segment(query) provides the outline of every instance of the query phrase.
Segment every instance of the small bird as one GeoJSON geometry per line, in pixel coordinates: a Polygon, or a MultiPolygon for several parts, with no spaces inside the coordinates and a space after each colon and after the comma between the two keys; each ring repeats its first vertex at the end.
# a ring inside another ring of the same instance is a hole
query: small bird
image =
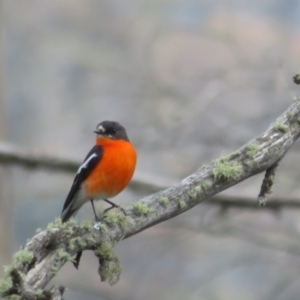
{"type": "Polygon", "coordinates": [[[115,207],[118,207],[124,211],[121,207],[110,201],[108,199],[113,197],[120,193],[129,183],[133,175],[136,166],[137,156],[136,150],[129,140],[125,128],[117,122],[111,121],[103,121],[97,125],[95,132],[97,134],[96,145],[92,148],[79,168],[75,177],[73,184],[65,201],[61,215],[62,222],[66,222],[79,211],[82,205],[89,201],[91,202],[96,221],[99,220],[94,207],[94,200],[103,200],[111,205],[106,211],[115,207]]]}

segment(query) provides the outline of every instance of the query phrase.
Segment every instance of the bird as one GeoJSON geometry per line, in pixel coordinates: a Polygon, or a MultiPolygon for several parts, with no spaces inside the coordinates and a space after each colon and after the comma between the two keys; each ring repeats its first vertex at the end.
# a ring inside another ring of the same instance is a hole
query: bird
{"type": "Polygon", "coordinates": [[[113,208],[119,208],[123,211],[125,210],[108,199],[112,198],[120,193],[130,182],[135,170],[137,159],[137,153],[133,145],[128,138],[125,128],[117,122],[113,121],[104,121],[98,124],[94,133],[96,133],[96,143],[87,155],[77,172],[70,190],[65,201],[61,215],[61,219],[63,223],[68,221],[71,217],[75,216],[81,207],[87,202],[91,203],[96,222],[101,219],[97,216],[94,205],[94,200],[103,200],[112,206],[105,210],[104,213],[113,208]]]}

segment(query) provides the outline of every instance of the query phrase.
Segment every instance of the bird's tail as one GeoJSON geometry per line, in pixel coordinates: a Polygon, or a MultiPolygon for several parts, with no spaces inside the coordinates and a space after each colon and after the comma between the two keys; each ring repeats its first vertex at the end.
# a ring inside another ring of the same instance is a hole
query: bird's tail
{"type": "Polygon", "coordinates": [[[67,222],[70,218],[76,214],[79,209],[80,208],[76,209],[72,209],[71,205],[70,204],[67,208],[62,211],[61,215],[62,223],[63,223],[67,222]]]}
{"type": "Polygon", "coordinates": [[[61,214],[61,218],[63,223],[68,221],[72,216],[75,216],[78,211],[86,201],[86,199],[85,195],[82,190],[83,189],[79,189],[79,191],[75,192],[73,190],[73,188],[72,188],[64,204],[63,209],[61,214]]]}

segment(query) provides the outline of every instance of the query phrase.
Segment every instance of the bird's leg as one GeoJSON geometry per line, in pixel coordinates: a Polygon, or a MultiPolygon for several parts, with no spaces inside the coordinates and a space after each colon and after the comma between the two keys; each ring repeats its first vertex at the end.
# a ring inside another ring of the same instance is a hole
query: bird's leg
{"type": "MultiPolygon", "coordinates": [[[[105,218],[105,213],[110,210],[114,208],[117,208],[121,210],[125,217],[127,216],[127,214],[125,210],[120,206],[106,199],[103,199],[103,200],[111,205],[111,207],[110,207],[105,210],[104,211],[104,216],[105,218]]],[[[123,227],[121,225],[122,231],[122,235],[119,240],[120,241],[124,238],[125,234],[125,231],[123,227]]]]}
{"type": "Polygon", "coordinates": [[[94,205],[94,203],[93,199],[90,199],[94,214],[96,222],[100,222],[101,219],[97,216],[94,205]]]}
{"type": "Polygon", "coordinates": [[[103,199],[103,200],[111,205],[111,207],[106,209],[105,211],[104,209],[104,214],[108,211],[114,208],[118,208],[123,212],[125,216],[127,215],[125,210],[120,206],[112,202],[107,199],[103,199]]]}

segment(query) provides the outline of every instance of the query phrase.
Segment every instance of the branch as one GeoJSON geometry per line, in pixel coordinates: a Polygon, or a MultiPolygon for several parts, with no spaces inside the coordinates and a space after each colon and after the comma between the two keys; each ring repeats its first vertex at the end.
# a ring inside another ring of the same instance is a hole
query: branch
{"type": "MultiPolygon", "coordinates": [[[[28,169],[40,169],[45,170],[66,172],[72,174],[76,173],[81,163],[81,160],[74,160],[61,157],[43,155],[30,153],[25,151],[21,151],[11,144],[0,142],[0,164],[14,165],[28,169]]],[[[243,208],[276,210],[283,208],[300,208],[300,203],[299,199],[285,198],[285,199],[273,197],[271,201],[268,202],[268,206],[259,207],[255,201],[251,198],[235,196],[216,195],[206,204],[221,206],[243,208]]],[[[129,186],[133,191],[140,191],[144,193],[152,193],[157,192],[178,184],[179,182],[172,180],[168,180],[164,178],[159,178],[146,174],[135,172],[135,175],[129,186]]],[[[247,152],[256,151],[253,147],[247,152]]]]}
{"type": "Polygon", "coordinates": [[[53,224],[46,230],[33,237],[20,252],[15,255],[13,265],[6,269],[7,279],[12,287],[2,292],[4,296],[13,294],[36,293],[45,287],[65,263],[80,251],[93,250],[100,260],[100,275],[102,279],[106,279],[115,284],[120,273],[118,262],[112,251],[112,247],[122,239],[128,238],[148,228],[178,215],[192,208],[196,205],[218,193],[252,176],[267,170],[278,164],[295,141],[299,138],[300,132],[299,118],[300,114],[300,101],[296,101],[270,126],[268,130],[226,157],[224,156],[212,162],[209,166],[203,167],[195,173],[182,180],[179,184],[144,198],[130,206],[126,210],[126,217],[117,209],[110,211],[102,223],[94,223],[84,222],[79,225],[73,220],[63,224],[59,221],[53,224]],[[12,277],[14,273],[19,275],[19,282],[15,283],[12,277]]]}

